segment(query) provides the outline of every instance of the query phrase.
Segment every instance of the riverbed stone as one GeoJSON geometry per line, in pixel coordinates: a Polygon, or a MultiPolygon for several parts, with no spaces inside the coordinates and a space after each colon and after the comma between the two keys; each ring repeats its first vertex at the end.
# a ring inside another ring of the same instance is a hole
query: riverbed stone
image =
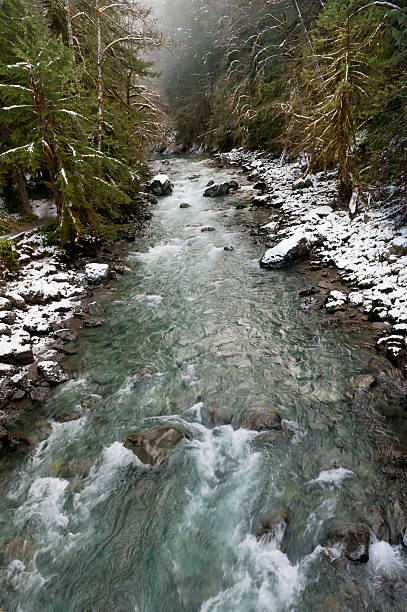
{"type": "Polygon", "coordinates": [[[348,525],[334,530],[329,533],[324,546],[332,552],[335,557],[345,557],[352,562],[357,563],[367,563],[369,559],[370,531],[365,527],[358,525],[348,525]]]}
{"type": "Polygon", "coordinates": [[[260,266],[269,269],[282,267],[307,258],[310,254],[312,248],[322,242],[322,238],[316,234],[305,233],[300,229],[289,237],[284,239],[272,248],[266,251],[260,261],[260,266]]]}
{"type": "Polygon", "coordinates": [[[214,227],[210,226],[206,226],[201,229],[201,232],[212,232],[216,231],[214,227]]]}
{"type": "Polygon", "coordinates": [[[181,203],[179,207],[181,209],[186,209],[191,207],[191,205],[187,203],[181,203]]]}
{"type": "Polygon", "coordinates": [[[55,418],[56,422],[60,423],[64,423],[73,421],[77,420],[81,418],[81,415],[78,413],[65,413],[67,412],[59,414],[55,418]]]}
{"type": "Polygon", "coordinates": [[[277,546],[280,546],[289,525],[289,519],[288,514],[284,511],[278,511],[263,519],[256,533],[256,538],[264,543],[269,543],[273,541],[275,542],[277,546]]]}
{"type": "Polygon", "coordinates": [[[309,176],[305,176],[307,177],[300,177],[295,180],[292,185],[292,190],[300,190],[308,188],[313,186],[313,181],[311,177],[309,176]]]}
{"type": "Polygon", "coordinates": [[[284,429],[282,427],[281,416],[275,411],[260,408],[253,411],[247,418],[243,425],[244,428],[247,429],[260,432],[264,432],[272,430],[278,431],[282,431],[284,429]]]}
{"type": "Polygon", "coordinates": [[[103,305],[96,301],[92,301],[94,302],[91,302],[86,306],[85,311],[88,315],[95,316],[103,314],[105,311],[105,307],[104,309],[103,305]]]}
{"type": "Polygon", "coordinates": [[[1,557],[7,560],[17,559],[21,561],[25,561],[33,556],[36,549],[36,544],[35,540],[16,537],[8,539],[0,546],[0,557],[1,557]]]}
{"type": "Polygon", "coordinates": [[[61,458],[54,460],[51,466],[50,471],[50,475],[54,477],[65,478],[71,478],[75,477],[84,478],[88,476],[92,466],[91,462],[89,460],[81,458],[76,458],[69,460],[65,461],[61,458]]]}
{"type": "Polygon", "coordinates": [[[133,452],[139,459],[143,463],[158,467],[166,460],[170,452],[179,441],[183,438],[184,434],[180,431],[174,428],[168,427],[156,427],[144,432],[139,432],[128,435],[125,442],[125,447],[133,452]]]}

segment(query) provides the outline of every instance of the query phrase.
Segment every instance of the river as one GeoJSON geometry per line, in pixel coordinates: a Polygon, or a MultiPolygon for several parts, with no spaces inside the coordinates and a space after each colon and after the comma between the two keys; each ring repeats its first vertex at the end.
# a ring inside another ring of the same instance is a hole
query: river
{"type": "Polygon", "coordinates": [[[307,278],[298,267],[272,272],[259,269],[260,247],[241,229],[252,213],[230,206],[234,198],[210,200],[201,196],[209,179],[224,180],[232,176],[228,169],[216,169],[201,157],[172,158],[168,169],[175,184],[173,195],[160,199],[147,234],[128,251],[128,272],[107,302],[106,326],[85,331],[75,346],[79,354],[70,361],[76,377],[57,389],[42,412],[42,419],[52,418],[52,433],[30,455],[7,457],[1,463],[0,543],[10,538],[27,538],[30,550],[22,559],[0,558],[0,604],[6,612],[134,611],[143,612],[230,612],[346,610],[406,610],[407,556],[401,546],[371,537],[370,562],[342,571],[332,566],[322,546],[328,532],[340,523],[370,524],[372,508],[385,507],[395,485],[387,481],[374,464],[371,448],[372,415],[380,413],[388,401],[379,388],[364,394],[360,410],[344,398],[356,376],[367,371],[367,364],[374,353],[361,334],[345,329],[319,326],[314,316],[299,310],[298,291],[306,287],[307,278]],[[127,434],[159,424],[180,426],[190,435],[177,445],[168,460],[157,470],[143,465],[123,444],[127,434]],[[255,407],[278,410],[293,437],[280,444],[254,444],[254,433],[238,427],[255,407]],[[259,542],[254,535],[263,516],[283,510],[289,517],[289,528],[282,541],[259,542]],[[64,423],[53,422],[54,415],[79,410],[81,419],[64,423]],[[61,475],[61,463],[77,459],[77,476],[61,475]],[[210,410],[223,412],[231,424],[211,426],[210,410]],[[155,374],[141,378],[136,372],[149,365],[155,374]],[[200,232],[207,225],[215,227],[215,232],[200,232]],[[182,201],[192,207],[180,210],[182,201]]]}

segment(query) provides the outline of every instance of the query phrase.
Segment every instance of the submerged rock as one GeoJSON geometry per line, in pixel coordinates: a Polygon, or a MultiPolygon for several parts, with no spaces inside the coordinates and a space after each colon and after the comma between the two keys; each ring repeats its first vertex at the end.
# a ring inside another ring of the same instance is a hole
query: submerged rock
{"type": "Polygon", "coordinates": [[[341,557],[345,557],[352,562],[363,563],[367,563],[369,559],[370,531],[365,527],[354,525],[350,525],[335,530],[329,533],[327,540],[324,546],[332,552],[335,558],[341,557]]]}
{"type": "Polygon", "coordinates": [[[234,247],[230,245],[225,245],[223,248],[224,251],[234,251],[234,247]]]}
{"type": "Polygon", "coordinates": [[[151,366],[147,365],[135,371],[133,375],[139,380],[144,378],[153,376],[156,372],[155,369],[151,366]]]}
{"type": "Polygon", "coordinates": [[[171,193],[173,189],[173,186],[167,174],[160,174],[153,177],[148,186],[149,192],[157,196],[163,196],[171,193]]]}
{"type": "Polygon", "coordinates": [[[206,226],[201,229],[201,232],[212,232],[216,231],[214,227],[208,226],[206,226]]]}
{"type": "Polygon", "coordinates": [[[95,301],[90,303],[86,306],[85,311],[88,315],[95,316],[103,314],[105,312],[105,308],[98,302],[95,301]]]}
{"type": "Polygon", "coordinates": [[[13,559],[17,559],[21,561],[24,561],[32,557],[36,549],[36,543],[33,539],[15,538],[10,538],[3,543],[0,547],[0,556],[4,557],[8,560],[13,559]]]}
{"type": "Polygon", "coordinates": [[[70,478],[75,477],[84,478],[88,476],[92,466],[91,462],[89,460],[76,458],[68,461],[64,461],[60,459],[55,460],[51,466],[50,471],[50,475],[54,477],[65,478],[70,478]]]}
{"type": "Polygon", "coordinates": [[[170,452],[179,441],[183,438],[184,434],[180,431],[176,429],[168,427],[157,427],[144,432],[133,433],[126,437],[125,447],[133,452],[139,458],[142,463],[154,466],[159,466],[166,460],[170,452]]]}
{"type": "Polygon", "coordinates": [[[69,422],[80,419],[81,415],[77,413],[61,413],[55,417],[55,420],[60,423],[64,423],[69,422]]]}
{"type": "Polygon", "coordinates": [[[283,430],[281,420],[281,416],[277,412],[264,409],[260,408],[255,410],[250,414],[242,426],[247,429],[260,432],[264,432],[272,430],[281,431],[283,430]]]}
{"type": "Polygon", "coordinates": [[[187,203],[181,203],[179,207],[181,209],[186,209],[191,207],[191,205],[187,203]]]}
{"type": "Polygon", "coordinates": [[[289,519],[287,513],[283,511],[272,514],[271,516],[270,516],[263,519],[259,528],[256,533],[256,538],[265,543],[275,542],[278,547],[281,546],[282,541],[289,525],[289,519]]]}

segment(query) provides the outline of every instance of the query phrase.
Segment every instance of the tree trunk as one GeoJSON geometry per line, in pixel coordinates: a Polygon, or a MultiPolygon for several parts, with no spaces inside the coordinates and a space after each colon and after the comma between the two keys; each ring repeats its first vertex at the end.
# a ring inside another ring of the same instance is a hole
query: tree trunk
{"type": "Polygon", "coordinates": [[[320,68],[318,60],[315,54],[311,40],[307,29],[304,22],[301,11],[298,4],[297,0],[291,0],[294,9],[299,21],[311,53],[316,73],[319,80],[321,82],[322,88],[326,96],[327,92],[325,85],[325,82],[320,68]]]}
{"type": "Polygon", "coordinates": [[[97,60],[98,82],[98,151],[102,151],[102,139],[103,117],[103,60],[102,51],[101,28],[101,19],[100,0],[96,0],[96,7],[95,5],[96,13],[97,35],[97,60]]]}
{"type": "Polygon", "coordinates": [[[24,174],[20,167],[16,172],[15,177],[20,197],[20,201],[22,206],[22,208],[25,214],[30,215],[32,214],[31,204],[27,193],[24,174]]]}

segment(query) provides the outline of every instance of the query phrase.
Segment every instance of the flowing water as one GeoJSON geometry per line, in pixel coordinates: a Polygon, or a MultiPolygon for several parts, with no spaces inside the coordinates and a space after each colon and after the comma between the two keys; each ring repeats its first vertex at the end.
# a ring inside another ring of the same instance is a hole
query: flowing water
{"type": "Polygon", "coordinates": [[[174,194],[159,201],[149,232],[128,255],[129,273],[124,277],[107,306],[107,324],[102,328],[86,331],[76,346],[80,356],[74,360],[75,378],[57,390],[44,411],[48,418],[63,412],[80,411],[81,419],[65,423],[52,422],[52,434],[29,455],[3,459],[0,504],[0,543],[9,538],[27,538],[30,550],[15,560],[3,555],[0,570],[0,604],[6,612],[131,611],[147,612],[176,611],[225,612],[347,610],[405,610],[407,557],[401,547],[372,537],[370,561],[342,572],[331,565],[322,545],[328,531],[340,523],[367,523],[373,508],[385,507],[392,488],[378,472],[372,460],[370,423],[387,401],[378,390],[366,393],[359,409],[343,399],[355,376],[364,372],[372,353],[361,334],[319,326],[313,317],[298,310],[300,302],[297,294],[307,281],[298,268],[267,273],[256,263],[261,252],[241,228],[251,213],[234,209],[227,200],[202,198],[203,188],[211,177],[221,181],[231,176],[228,170],[215,170],[203,158],[172,159],[170,169],[175,185],[174,194]],[[145,466],[122,445],[128,433],[158,425],[177,425],[187,434],[159,470],[145,466]],[[251,410],[262,407],[279,410],[292,436],[278,444],[255,444],[254,433],[239,427],[251,410]],[[269,542],[256,541],[255,533],[263,517],[277,511],[287,512],[291,522],[287,534],[269,542]],[[60,464],[77,458],[82,477],[61,474],[60,464]],[[230,425],[211,426],[210,411],[216,409],[227,415],[230,425]],[[153,367],[156,374],[142,378],[135,373],[144,366],[153,367]],[[200,232],[203,225],[215,226],[216,232],[200,232]],[[179,209],[180,202],[190,202],[191,208],[179,209]],[[223,251],[224,244],[233,245],[234,252],[223,251]]]}

